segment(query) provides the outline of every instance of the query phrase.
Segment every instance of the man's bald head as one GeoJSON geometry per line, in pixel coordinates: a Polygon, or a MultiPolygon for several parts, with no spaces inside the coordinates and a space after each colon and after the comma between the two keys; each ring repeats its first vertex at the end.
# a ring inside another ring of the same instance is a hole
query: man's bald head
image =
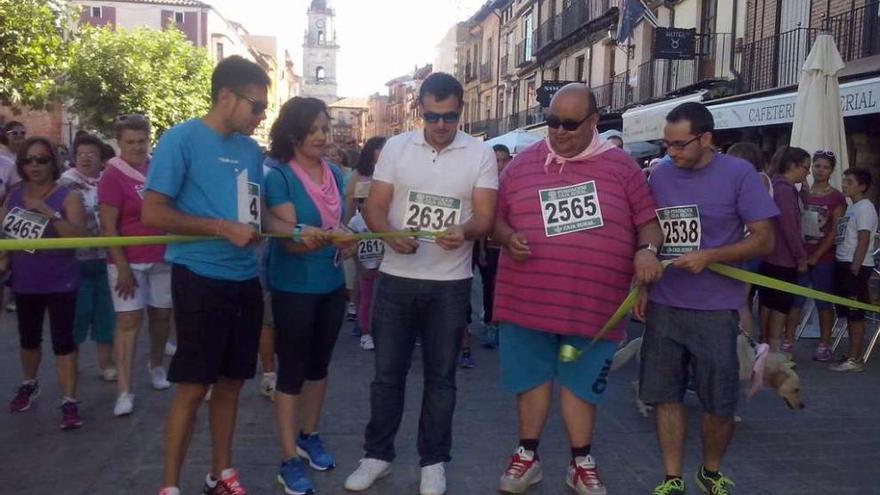
{"type": "Polygon", "coordinates": [[[595,96],[587,85],[582,83],[569,83],[561,88],[553,97],[550,104],[550,109],[552,113],[557,109],[561,111],[565,109],[567,113],[580,110],[583,112],[582,116],[584,117],[596,111],[597,107],[595,96]]]}
{"type": "Polygon", "coordinates": [[[572,157],[577,155],[588,147],[593,139],[598,121],[596,99],[587,85],[580,83],[571,83],[560,89],[552,99],[547,117],[548,137],[554,152],[563,157],[572,157]]]}

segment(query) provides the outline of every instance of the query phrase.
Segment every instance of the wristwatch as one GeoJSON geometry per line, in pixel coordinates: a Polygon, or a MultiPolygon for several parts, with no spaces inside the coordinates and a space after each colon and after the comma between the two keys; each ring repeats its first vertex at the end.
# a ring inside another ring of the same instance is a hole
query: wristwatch
{"type": "Polygon", "coordinates": [[[660,255],[659,254],[659,251],[657,247],[657,246],[652,243],[648,242],[650,243],[643,244],[638,246],[636,252],[643,250],[647,250],[651,252],[656,256],[660,255]]]}
{"type": "Polygon", "coordinates": [[[54,221],[63,220],[63,216],[61,212],[57,210],[54,210],[53,215],[52,213],[51,219],[54,221]]]}
{"type": "Polygon", "coordinates": [[[294,228],[292,234],[292,239],[293,243],[298,244],[302,242],[302,238],[301,233],[306,226],[305,224],[297,224],[294,228]]]}

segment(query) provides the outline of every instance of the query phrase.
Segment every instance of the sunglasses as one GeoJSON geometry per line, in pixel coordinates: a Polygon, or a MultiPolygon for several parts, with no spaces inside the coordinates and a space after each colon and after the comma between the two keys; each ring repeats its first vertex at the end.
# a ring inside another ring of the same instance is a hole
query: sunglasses
{"type": "Polygon", "coordinates": [[[545,124],[552,129],[558,129],[561,127],[567,131],[575,131],[592,116],[592,112],[583,119],[579,121],[571,120],[568,119],[564,120],[554,115],[549,115],[545,120],[545,124]]]}
{"type": "Polygon", "coordinates": [[[814,158],[817,157],[822,157],[835,158],[835,155],[833,151],[829,150],[817,150],[814,154],[814,158]]]}
{"type": "Polygon", "coordinates": [[[442,119],[444,123],[450,124],[454,124],[458,122],[460,117],[460,112],[450,112],[442,114],[437,113],[433,112],[425,112],[422,117],[424,121],[430,124],[434,124],[439,122],[442,119]]]}
{"type": "Polygon", "coordinates": [[[32,164],[47,165],[52,162],[52,157],[43,155],[45,156],[32,156],[26,157],[20,162],[22,166],[32,164]]]}
{"type": "Polygon", "coordinates": [[[247,101],[251,104],[251,111],[252,115],[257,116],[261,115],[267,110],[268,106],[267,102],[257,100],[246,95],[239,93],[235,93],[235,95],[247,101]]]}
{"type": "Polygon", "coordinates": [[[671,149],[682,150],[692,143],[700,139],[705,133],[700,133],[695,137],[687,141],[683,142],[669,142],[665,140],[661,140],[661,145],[666,148],[671,149]]]}

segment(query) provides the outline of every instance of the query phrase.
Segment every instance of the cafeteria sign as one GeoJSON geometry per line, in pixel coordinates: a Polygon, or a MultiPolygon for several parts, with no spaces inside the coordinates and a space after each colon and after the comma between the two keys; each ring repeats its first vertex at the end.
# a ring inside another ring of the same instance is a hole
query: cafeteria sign
{"type": "Polygon", "coordinates": [[[695,45],[696,33],[695,29],[667,28],[661,28],[659,27],[654,29],[654,59],[660,59],[683,60],[693,60],[695,57],[695,45]]]}

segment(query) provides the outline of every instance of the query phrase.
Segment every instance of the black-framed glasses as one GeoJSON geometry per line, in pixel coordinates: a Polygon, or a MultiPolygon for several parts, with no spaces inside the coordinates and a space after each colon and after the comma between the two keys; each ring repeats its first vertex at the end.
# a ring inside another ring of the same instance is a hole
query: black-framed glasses
{"type": "Polygon", "coordinates": [[[258,116],[262,114],[267,110],[268,106],[268,102],[258,100],[250,97],[246,95],[236,92],[235,95],[249,102],[251,106],[251,112],[254,116],[258,116]]]}
{"type": "Polygon", "coordinates": [[[560,127],[567,131],[575,131],[582,125],[592,116],[593,112],[592,112],[583,119],[579,121],[567,119],[561,119],[554,115],[546,116],[545,123],[550,129],[559,129],[560,127]]]}
{"type": "Polygon", "coordinates": [[[132,121],[143,122],[149,124],[149,120],[145,115],[133,113],[134,114],[127,114],[119,115],[115,120],[116,123],[120,123],[132,121]]]}
{"type": "Polygon", "coordinates": [[[664,140],[661,141],[662,146],[668,149],[682,150],[692,143],[700,139],[705,133],[700,133],[693,138],[687,141],[683,142],[671,142],[664,140]]]}
{"type": "Polygon", "coordinates": [[[829,150],[817,150],[814,154],[814,159],[817,158],[828,158],[835,159],[835,155],[833,151],[829,150]]]}
{"type": "Polygon", "coordinates": [[[32,164],[47,165],[52,162],[52,156],[42,155],[40,156],[30,156],[26,157],[20,161],[20,165],[24,166],[32,164]]]}
{"type": "Polygon", "coordinates": [[[26,136],[26,130],[22,129],[13,129],[6,131],[6,135],[13,136],[22,137],[26,136]]]}
{"type": "Polygon", "coordinates": [[[441,120],[447,124],[454,124],[458,122],[460,117],[460,112],[448,112],[443,114],[432,112],[425,112],[422,116],[424,121],[430,124],[436,124],[441,120]]]}

